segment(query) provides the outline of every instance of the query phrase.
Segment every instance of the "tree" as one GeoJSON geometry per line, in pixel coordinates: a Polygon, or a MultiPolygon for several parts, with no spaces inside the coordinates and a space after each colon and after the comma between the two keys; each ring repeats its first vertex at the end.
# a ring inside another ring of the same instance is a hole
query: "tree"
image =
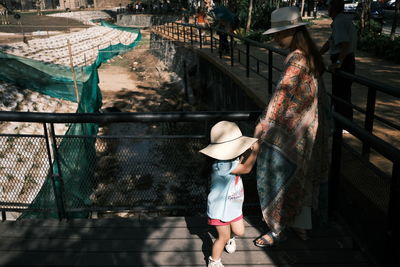
{"type": "Polygon", "coordinates": [[[253,5],[253,0],[250,0],[249,3],[248,14],[246,28],[246,32],[249,32],[250,30],[252,17],[253,5]]]}
{"type": "Polygon", "coordinates": [[[366,27],[370,20],[371,4],[372,1],[370,0],[363,0],[362,5],[361,18],[360,16],[361,24],[361,31],[363,31],[366,27]]]}
{"type": "Polygon", "coordinates": [[[304,16],[304,12],[305,0],[302,0],[301,3],[301,11],[300,12],[301,16],[304,16]]]}
{"type": "Polygon", "coordinates": [[[390,36],[391,40],[394,40],[395,38],[396,29],[398,25],[399,12],[400,4],[400,0],[396,0],[395,5],[395,12],[392,25],[390,36]]]}

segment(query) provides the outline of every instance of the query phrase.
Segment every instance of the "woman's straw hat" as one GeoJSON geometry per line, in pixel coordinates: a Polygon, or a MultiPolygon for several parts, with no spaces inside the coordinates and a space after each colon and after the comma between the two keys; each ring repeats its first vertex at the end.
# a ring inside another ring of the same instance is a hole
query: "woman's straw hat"
{"type": "Polygon", "coordinates": [[[239,128],[235,123],[227,121],[220,121],[212,127],[210,134],[211,143],[206,147],[198,152],[200,152],[213,158],[220,160],[227,160],[235,158],[241,155],[255,143],[259,139],[243,136],[239,128]]]}
{"type": "Polygon", "coordinates": [[[294,6],[290,6],[292,7],[285,7],[274,10],[271,14],[271,28],[264,32],[263,34],[269,34],[274,33],[292,28],[293,28],[309,24],[310,23],[304,22],[303,22],[298,8],[294,6]]]}

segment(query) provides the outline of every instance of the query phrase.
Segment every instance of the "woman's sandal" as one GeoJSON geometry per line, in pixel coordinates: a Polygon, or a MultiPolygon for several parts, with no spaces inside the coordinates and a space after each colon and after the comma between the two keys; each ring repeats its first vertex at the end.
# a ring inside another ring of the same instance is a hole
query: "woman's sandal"
{"type": "Polygon", "coordinates": [[[272,233],[271,231],[267,233],[266,234],[259,237],[255,240],[254,241],[255,246],[263,248],[269,247],[273,247],[274,246],[281,241],[285,240],[284,239],[282,235],[281,236],[277,236],[272,233]],[[269,236],[269,240],[266,239],[265,236],[269,236]],[[259,242],[261,241],[262,243],[259,242]]]}

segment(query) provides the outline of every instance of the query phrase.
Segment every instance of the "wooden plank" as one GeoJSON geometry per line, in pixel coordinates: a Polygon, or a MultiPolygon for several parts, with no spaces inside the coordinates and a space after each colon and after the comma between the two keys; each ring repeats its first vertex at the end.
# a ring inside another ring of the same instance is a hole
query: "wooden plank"
{"type": "MultiPolygon", "coordinates": [[[[205,256],[203,252],[164,252],[160,253],[150,252],[127,252],[113,253],[115,252],[101,253],[79,253],[61,252],[57,253],[44,251],[46,252],[10,252],[3,254],[0,258],[0,265],[4,266],[21,265],[37,265],[46,266],[50,265],[65,266],[122,266],[126,265],[141,266],[188,266],[205,265],[205,256]]],[[[356,253],[345,251],[341,252],[333,251],[321,251],[310,253],[305,253],[293,252],[289,254],[284,252],[271,251],[267,253],[263,251],[248,251],[244,252],[237,252],[233,254],[224,254],[222,258],[223,262],[228,266],[232,265],[241,266],[247,266],[273,264],[311,264],[319,264],[323,266],[334,263],[339,264],[356,264],[365,262],[363,258],[356,253]]]]}
{"type": "MultiPolygon", "coordinates": [[[[89,219],[76,219],[68,221],[48,220],[35,220],[11,221],[0,222],[0,237],[5,233],[12,233],[12,229],[17,230],[21,233],[32,232],[34,228],[39,232],[51,233],[56,232],[56,230],[74,233],[78,232],[85,233],[95,231],[111,231],[115,229],[126,232],[133,228],[139,228],[143,227],[152,231],[156,228],[183,228],[188,229],[192,233],[199,233],[213,228],[207,225],[205,217],[158,217],[154,218],[145,218],[97,219],[93,220],[89,219]]],[[[311,237],[345,236],[347,235],[341,227],[334,223],[313,229],[310,233],[311,237]]],[[[260,217],[245,217],[245,224],[248,234],[255,237],[266,231],[266,225],[262,222],[260,217]],[[252,227],[257,230],[251,230],[252,227]]]]}
{"type": "MultiPolygon", "coordinates": [[[[119,251],[124,252],[130,252],[153,251],[157,252],[166,251],[179,251],[183,250],[188,251],[210,251],[214,240],[208,236],[191,239],[144,239],[140,240],[128,239],[123,240],[110,238],[105,240],[91,239],[82,240],[80,239],[60,239],[48,238],[40,239],[34,238],[30,239],[18,238],[1,238],[0,247],[0,253],[10,251],[61,251],[102,252],[115,252],[119,251]]],[[[334,239],[330,238],[320,238],[318,239],[311,239],[306,242],[296,239],[291,239],[269,250],[284,250],[288,251],[297,250],[317,251],[318,250],[343,250],[352,248],[352,240],[349,238],[334,239]]],[[[262,250],[253,244],[253,238],[241,238],[237,240],[237,251],[241,251],[262,250]]]]}
{"type": "MultiPolygon", "coordinates": [[[[163,228],[149,226],[147,227],[132,227],[122,226],[118,228],[113,227],[107,228],[109,227],[84,227],[80,228],[76,227],[72,228],[67,224],[61,224],[57,227],[53,226],[49,227],[41,227],[40,225],[10,224],[0,224],[0,237],[43,238],[74,238],[83,240],[86,239],[107,239],[111,237],[115,239],[158,239],[181,238],[186,238],[191,239],[209,232],[215,233],[214,228],[208,226],[200,227],[161,227],[163,228]]],[[[249,237],[255,238],[261,235],[264,231],[263,229],[259,229],[252,227],[246,227],[246,236],[249,237]]],[[[318,234],[317,232],[312,234],[313,237],[323,237],[328,236],[321,232],[318,234]]]]}

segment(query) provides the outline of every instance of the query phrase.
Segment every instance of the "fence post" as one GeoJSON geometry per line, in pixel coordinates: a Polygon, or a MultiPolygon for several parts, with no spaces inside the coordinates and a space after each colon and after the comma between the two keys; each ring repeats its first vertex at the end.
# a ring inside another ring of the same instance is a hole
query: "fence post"
{"type": "Polygon", "coordinates": [[[49,167],[50,171],[51,179],[57,210],[58,217],[60,221],[64,218],[66,218],[65,208],[63,199],[63,186],[61,176],[61,170],[59,162],[57,155],[57,146],[56,141],[54,135],[54,128],[52,123],[51,126],[51,139],[49,136],[46,123],[43,123],[44,132],[49,163],[49,167]],[[52,141],[50,146],[50,138],[52,141]]]}
{"type": "Polygon", "coordinates": [[[180,33],[179,29],[180,31],[179,24],[175,24],[177,25],[177,30],[176,28],[177,34],[177,39],[179,42],[180,38],[180,33]]]}
{"type": "Polygon", "coordinates": [[[185,44],[186,42],[186,26],[183,26],[183,38],[185,44]]]}
{"type": "Polygon", "coordinates": [[[246,41],[246,77],[249,77],[250,73],[250,45],[248,41],[246,41]]]}
{"type": "Polygon", "coordinates": [[[190,34],[191,46],[193,46],[193,28],[194,27],[190,26],[190,34]]]}
{"type": "Polygon", "coordinates": [[[198,28],[199,35],[199,39],[200,49],[202,49],[202,32],[201,28],[198,28]]]}
{"type": "Polygon", "coordinates": [[[272,86],[273,72],[272,74],[273,68],[273,54],[272,50],[268,50],[268,92],[270,96],[272,93],[272,86]]]}
{"type": "Polygon", "coordinates": [[[230,35],[230,52],[231,62],[231,66],[234,66],[234,39],[232,35],[230,35]]]}
{"type": "Polygon", "coordinates": [[[392,176],[390,190],[390,194],[387,217],[386,235],[386,239],[385,260],[384,265],[385,267],[398,266],[399,263],[395,264],[396,260],[398,263],[398,251],[396,250],[399,234],[398,223],[398,219],[396,222],[396,215],[400,208],[400,162],[393,162],[392,176]]]}
{"type": "MultiPolygon", "coordinates": [[[[376,99],[376,90],[373,88],[369,87],[368,90],[367,102],[366,109],[366,115],[365,119],[364,128],[370,133],[372,133],[373,129],[374,115],[376,99]]],[[[370,150],[370,146],[364,142],[363,141],[362,154],[362,155],[368,158],[370,150]]]]}
{"type": "Polygon", "coordinates": [[[213,31],[211,27],[210,29],[210,43],[211,53],[213,53],[213,31]]]}
{"type": "Polygon", "coordinates": [[[336,198],[339,184],[340,180],[341,162],[341,158],[342,138],[343,138],[342,133],[342,126],[337,123],[333,133],[332,148],[332,154],[330,174],[329,184],[328,209],[328,213],[331,218],[336,207],[335,202],[336,204],[336,198]]]}
{"type": "Polygon", "coordinates": [[[183,60],[183,71],[184,89],[185,101],[188,101],[188,86],[187,71],[187,67],[186,60],[183,60]]]}

